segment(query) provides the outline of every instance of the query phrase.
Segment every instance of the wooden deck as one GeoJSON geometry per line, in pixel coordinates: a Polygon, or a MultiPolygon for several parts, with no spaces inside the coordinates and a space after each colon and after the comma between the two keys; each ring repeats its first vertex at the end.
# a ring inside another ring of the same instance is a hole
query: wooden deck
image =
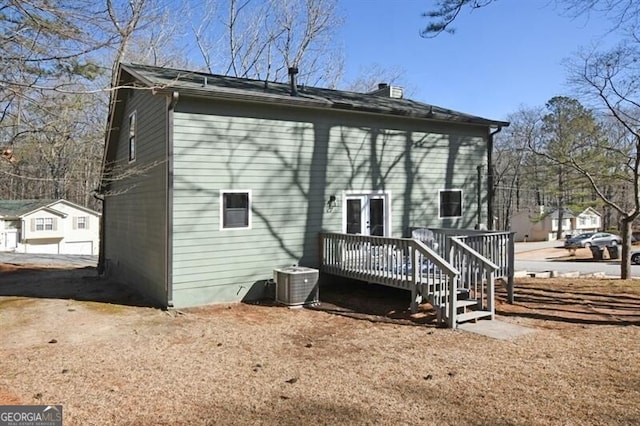
{"type": "Polygon", "coordinates": [[[393,238],[334,233],[321,233],[321,272],[382,285],[404,289],[411,292],[411,310],[415,312],[420,302],[429,301],[436,311],[439,319],[453,328],[460,322],[485,317],[494,318],[494,288],[495,278],[508,271],[509,259],[502,259],[496,264],[467,242],[482,250],[490,249],[492,254],[508,255],[508,247],[504,249],[505,237],[493,235],[483,239],[478,235],[466,238],[439,233],[433,248],[419,239],[405,238],[393,238]],[[447,259],[441,254],[448,254],[447,259]]]}

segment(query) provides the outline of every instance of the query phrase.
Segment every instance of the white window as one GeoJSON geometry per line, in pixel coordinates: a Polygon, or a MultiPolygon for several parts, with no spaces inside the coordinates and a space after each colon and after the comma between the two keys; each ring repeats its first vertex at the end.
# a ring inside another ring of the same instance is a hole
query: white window
{"type": "Polygon", "coordinates": [[[129,158],[129,162],[135,161],[136,157],[136,116],[135,110],[129,117],[129,129],[128,140],[129,158]]]}
{"type": "Polygon", "coordinates": [[[439,218],[455,218],[462,217],[462,190],[439,190],[439,218]]]}
{"type": "Polygon", "coordinates": [[[251,191],[247,190],[226,190],[221,192],[221,229],[251,229],[251,191]]]}
{"type": "Polygon", "coordinates": [[[591,219],[591,225],[596,225],[598,224],[598,220],[596,219],[599,219],[595,216],[592,216],[591,219]]]}
{"type": "Polygon", "coordinates": [[[34,229],[36,231],[56,230],[55,229],[54,224],[55,226],[54,218],[35,218],[33,223],[35,224],[34,229]]]}
{"type": "Polygon", "coordinates": [[[584,217],[580,217],[579,220],[579,224],[581,227],[586,226],[586,218],[584,217]]]}
{"type": "Polygon", "coordinates": [[[89,229],[89,217],[83,216],[81,217],[74,217],[73,222],[73,229],[89,229]]]}

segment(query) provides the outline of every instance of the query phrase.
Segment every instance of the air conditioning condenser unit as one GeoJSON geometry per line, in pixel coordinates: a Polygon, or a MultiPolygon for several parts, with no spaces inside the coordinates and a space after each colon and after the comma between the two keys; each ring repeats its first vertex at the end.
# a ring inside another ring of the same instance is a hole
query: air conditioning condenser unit
{"type": "Polygon", "coordinates": [[[318,289],[319,270],[306,267],[293,266],[284,268],[274,269],[274,280],[276,284],[276,302],[291,306],[306,305],[310,305],[319,303],[319,287],[318,289]]]}

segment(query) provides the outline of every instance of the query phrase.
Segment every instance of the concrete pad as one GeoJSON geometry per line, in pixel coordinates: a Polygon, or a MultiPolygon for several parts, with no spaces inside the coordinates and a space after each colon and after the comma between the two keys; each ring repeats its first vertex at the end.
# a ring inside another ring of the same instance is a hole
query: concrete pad
{"type": "Polygon", "coordinates": [[[457,325],[460,330],[461,330],[470,332],[501,340],[511,340],[537,331],[534,329],[493,319],[495,320],[480,320],[476,322],[470,322],[457,325]]]}

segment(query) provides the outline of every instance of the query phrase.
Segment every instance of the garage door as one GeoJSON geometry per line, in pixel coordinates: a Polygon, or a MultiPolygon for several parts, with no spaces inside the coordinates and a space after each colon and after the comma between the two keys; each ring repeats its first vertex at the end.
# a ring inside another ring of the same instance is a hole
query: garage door
{"type": "Polygon", "coordinates": [[[92,250],[93,246],[91,240],[86,242],[68,242],[64,244],[62,251],[63,254],[88,255],[93,255],[92,250]]]}
{"type": "Polygon", "coordinates": [[[28,243],[25,248],[27,253],[38,254],[59,254],[59,248],[58,243],[43,243],[39,244],[35,243],[28,243]]]}

